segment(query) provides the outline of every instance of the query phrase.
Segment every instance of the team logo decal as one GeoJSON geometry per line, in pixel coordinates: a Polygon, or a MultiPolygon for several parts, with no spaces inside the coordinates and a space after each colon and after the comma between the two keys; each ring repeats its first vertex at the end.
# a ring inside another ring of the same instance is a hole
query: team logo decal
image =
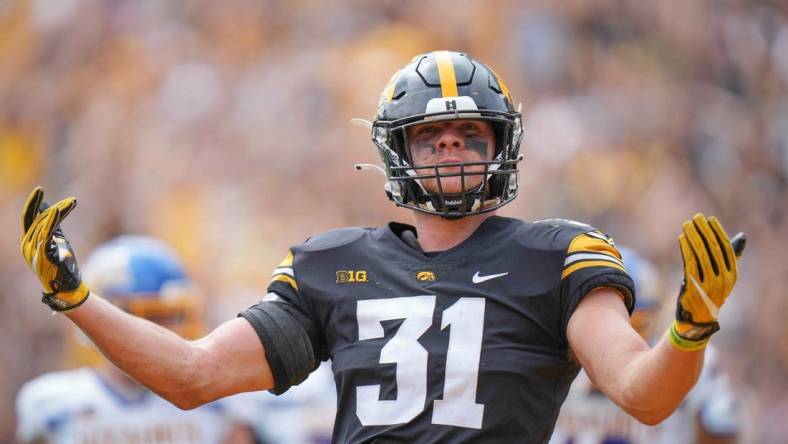
{"type": "Polygon", "coordinates": [[[336,272],[336,283],[353,283],[368,282],[367,270],[340,270],[336,272]]]}
{"type": "Polygon", "coordinates": [[[436,276],[434,272],[432,271],[421,271],[416,274],[416,276],[417,280],[427,282],[435,281],[436,280],[436,276]]]}

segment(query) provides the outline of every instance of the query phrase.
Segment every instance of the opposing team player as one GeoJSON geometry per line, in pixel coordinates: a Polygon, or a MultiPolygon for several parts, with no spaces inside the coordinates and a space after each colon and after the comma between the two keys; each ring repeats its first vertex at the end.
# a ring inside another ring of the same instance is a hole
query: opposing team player
{"type": "Polygon", "coordinates": [[[393,76],[383,92],[374,123],[370,124],[373,141],[383,158],[387,196],[398,205],[412,210],[413,225],[393,222],[378,228],[347,228],[319,234],[292,248],[275,271],[266,298],[196,342],[189,342],[128,315],[95,296],[81,282],[71,247],[57,227],[75,206],[75,198],[65,199],[46,209],[40,187],[30,195],[23,212],[22,253],[44,287],[44,302],[54,310],[64,311],[117,366],[180,407],[191,408],[236,392],[267,389],[280,394],[304,380],[319,362],[330,359],[339,395],[333,438],[334,442],[483,442],[487,443],[546,442],[553,429],[559,408],[581,366],[597,386],[625,411],[644,423],[656,424],[670,414],[693,385],[702,367],[705,346],[718,327],[717,314],[737,279],[736,259],[729,238],[717,220],[698,214],[683,225],[680,243],[686,269],[675,322],[652,349],[628,324],[635,298],[633,284],[610,237],[586,224],[563,220],[529,222],[497,216],[494,210],[512,201],[518,193],[519,148],[523,133],[521,117],[504,82],[487,66],[463,53],[439,51],[418,56],[393,76]]]}
{"type": "MultiPolygon", "coordinates": [[[[252,418],[244,418],[247,403],[234,398],[227,398],[190,411],[183,411],[139,385],[111,364],[106,363],[95,366],[45,374],[25,384],[17,396],[18,440],[24,443],[219,443],[236,443],[253,442],[251,428],[245,424],[252,418]]],[[[123,236],[104,244],[95,251],[84,267],[85,281],[115,305],[129,313],[166,327],[187,338],[199,336],[201,328],[201,307],[192,293],[190,283],[174,253],[160,242],[148,237],[136,236],[123,236]]]]}

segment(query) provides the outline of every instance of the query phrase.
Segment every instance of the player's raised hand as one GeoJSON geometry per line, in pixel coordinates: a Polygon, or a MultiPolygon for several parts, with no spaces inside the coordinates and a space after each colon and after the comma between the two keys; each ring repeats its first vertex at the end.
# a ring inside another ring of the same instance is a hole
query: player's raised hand
{"type": "Polygon", "coordinates": [[[696,214],[692,219],[684,222],[682,234],[678,237],[684,266],[684,274],[677,302],[676,318],[670,330],[670,338],[673,344],[682,349],[689,350],[696,350],[705,346],[712,334],[719,330],[718,313],[734,286],[737,279],[737,259],[744,247],[745,238],[743,233],[739,233],[732,243],[719,221],[714,217],[707,218],[701,214],[696,214]]]}
{"type": "Polygon", "coordinates": [[[80,305],[89,295],[89,290],[82,282],[76,258],[59,225],[76,206],[76,198],[70,197],[62,200],[51,206],[43,200],[44,193],[42,187],[37,187],[29,194],[22,213],[22,229],[21,252],[27,264],[38,278],[44,290],[42,301],[55,311],[67,311],[80,305]]]}

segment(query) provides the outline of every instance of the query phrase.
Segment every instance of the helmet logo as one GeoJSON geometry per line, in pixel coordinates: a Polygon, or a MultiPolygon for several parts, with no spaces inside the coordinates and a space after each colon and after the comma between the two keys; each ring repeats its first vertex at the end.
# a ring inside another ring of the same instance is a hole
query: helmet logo
{"type": "MultiPolygon", "coordinates": [[[[435,113],[444,113],[447,111],[476,111],[478,108],[473,98],[466,96],[452,96],[454,97],[434,98],[428,101],[425,112],[426,114],[435,113]]],[[[444,115],[428,117],[424,120],[430,120],[440,118],[455,118],[454,114],[444,115]]],[[[472,113],[470,114],[463,114],[464,117],[478,117],[480,114],[472,113]]]]}

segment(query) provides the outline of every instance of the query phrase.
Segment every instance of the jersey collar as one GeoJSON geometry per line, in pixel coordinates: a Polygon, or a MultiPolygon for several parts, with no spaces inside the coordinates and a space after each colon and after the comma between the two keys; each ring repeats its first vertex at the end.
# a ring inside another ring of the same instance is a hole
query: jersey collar
{"type": "Polygon", "coordinates": [[[402,232],[406,230],[410,230],[418,235],[415,227],[411,225],[399,222],[392,221],[377,230],[379,232],[378,237],[383,241],[392,244],[399,250],[406,252],[409,256],[417,258],[422,262],[438,262],[445,259],[456,260],[465,258],[470,254],[472,245],[485,241],[485,234],[489,233],[507,219],[500,216],[493,216],[484,220],[469,237],[457,245],[445,251],[435,253],[431,252],[429,256],[423,252],[417,250],[410,246],[400,238],[402,232]]]}

